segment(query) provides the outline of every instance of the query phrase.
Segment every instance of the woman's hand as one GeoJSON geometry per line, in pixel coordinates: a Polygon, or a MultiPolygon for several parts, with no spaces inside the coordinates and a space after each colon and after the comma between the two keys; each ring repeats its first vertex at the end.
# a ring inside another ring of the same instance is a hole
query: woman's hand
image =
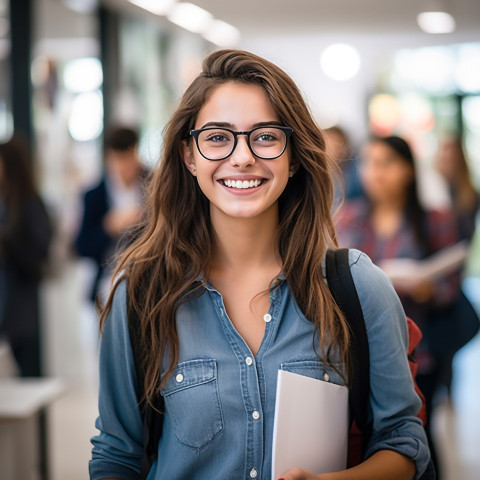
{"type": "Polygon", "coordinates": [[[410,459],[396,452],[388,450],[380,450],[374,454],[368,459],[362,463],[354,467],[342,471],[316,475],[309,471],[298,468],[293,468],[284,474],[279,480],[381,480],[410,480],[415,474],[415,463],[410,459]]]}
{"type": "Polygon", "coordinates": [[[293,468],[283,475],[279,480],[318,480],[322,479],[326,480],[325,475],[317,475],[309,471],[298,468],[293,468]]]}
{"type": "Polygon", "coordinates": [[[408,296],[418,303],[425,303],[429,301],[433,298],[435,291],[435,284],[431,281],[427,280],[417,281],[413,278],[408,286],[404,284],[400,285],[396,285],[393,281],[394,286],[399,294],[408,296]]]}

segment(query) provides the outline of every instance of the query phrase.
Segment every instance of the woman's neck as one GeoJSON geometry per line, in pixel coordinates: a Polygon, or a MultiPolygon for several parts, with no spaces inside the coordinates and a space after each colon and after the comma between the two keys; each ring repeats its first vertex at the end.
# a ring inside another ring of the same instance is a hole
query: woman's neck
{"type": "Polygon", "coordinates": [[[372,210],[374,214],[391,214],[389,215],[398,214],[403,214],[405,209],[406,199],[403,195],[398,197],[373,201],[371,203],[372,210]]]}
{"type": "Polygon", "coordinates": [[[226,216],[218,212],[211,212],[212,223],[215,245],[211,267],[213,271],[234,271],[239,274],[254,269],[267,269],[280,271],[281,261],[278,251],[278,243],[276,239],[278,228],[278,210],[268,214],[253,218],[234,218],[226,216]]]}
{"type": "Polygon", "coordinates": [[[389,200],[390,201],[374,202],[372,204],[372,217],[371,217],[373,226],[377,234],[382,237],[389,237],[397,233],[401,225],[404,212],[404,201],[396,200],[397,201],[389,200]]]}

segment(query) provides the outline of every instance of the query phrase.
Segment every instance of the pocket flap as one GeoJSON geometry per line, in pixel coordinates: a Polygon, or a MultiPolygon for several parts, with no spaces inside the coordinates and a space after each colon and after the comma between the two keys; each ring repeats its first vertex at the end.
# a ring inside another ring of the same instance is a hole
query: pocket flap
{"type": "Polygon", "coordinates": [[[217,370],[216,361],[213,359],[197,359],[184,362],[178,364],[166,386],[162,389],[161,394],[166,396],[184,389],[210,382],[216,380],[217,376],[217,370]]]}
{"type": "Polygon", "coordinates": [[[320,360],[316,359],[317,360],[299,360],[282,363],[280,368],[282,370],[312,378],[329,382],[339,385],[344,385],[345,383],[340,374],[330,365],[323,364],[320,360]]]}

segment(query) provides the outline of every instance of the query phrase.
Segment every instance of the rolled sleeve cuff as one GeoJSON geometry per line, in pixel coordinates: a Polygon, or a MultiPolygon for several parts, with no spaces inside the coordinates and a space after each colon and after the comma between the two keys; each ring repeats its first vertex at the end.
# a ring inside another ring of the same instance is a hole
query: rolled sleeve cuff
{"type": "Polygon", "coordinates": [[[100,462],[95,460],[91,460],[89,464],[89,468],[90,480],[100,480],[108,478],[113,478],[125,480],[140,480],[140,474],[134,470],[116,463],[103,460],[100,462]]]}
{"type": "Polygon", "coordinates": [[[401,454],[409,458],[416,463],[416,473],[412,480],[418,480],[426,470],[430,460],[430,452],[427,444],[420,441],[417,436],[402,436],[406,433],[399,432],[398,436],[383,439],[377,442],[368,449],[366,453],[366,458],[368,458],[380,450],[391,450],[401,454]]]}

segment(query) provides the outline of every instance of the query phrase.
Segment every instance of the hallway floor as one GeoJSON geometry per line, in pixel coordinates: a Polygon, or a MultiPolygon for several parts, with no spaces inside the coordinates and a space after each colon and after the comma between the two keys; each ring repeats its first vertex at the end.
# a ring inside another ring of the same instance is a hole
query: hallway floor
{"type": "MultiPolygon", "coordinates": [[[[96,315],[84,299],[86,294],[81,286],[88,284],[91,273],[90,266],[81,262],[70,262],[58,276],[44,287],[44,306],[46,322],[46,334],[48,354],[47,363],[50,375],[62,377],[68,385],[67,393],[54,403],[49,412],[51,471],[51,480],[87,480],[90,454],[90,437],[95,434],[94,422],[97,414],[97,354],[98,340],[96,315]]],[[[451,402],[443,402],[437,408],[434,419],[434,425],[444,470],[443,480],[480,480],[480,380],[477,368],[480,364],[480,334],[457,354],[454,361],[454,382],[451,402]]],[[[480,292],[477,280],[468,285],[472,291],[480,292]]]]}

